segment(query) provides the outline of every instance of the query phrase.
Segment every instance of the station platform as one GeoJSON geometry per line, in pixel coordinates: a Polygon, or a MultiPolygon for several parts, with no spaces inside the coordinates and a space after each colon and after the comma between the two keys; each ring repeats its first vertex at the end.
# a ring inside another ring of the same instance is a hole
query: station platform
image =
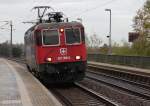
{"type": "Polygon", "coordinates": [[[24,66],[18,64],[18,63],[9,60],[3,59],[5,58],[0,58],[0,106],[62,106],[62,104],[54,97],[52,93],[47,90],[37,79],[30,74],[24,66]]]}
{"type": "Polygon", "coordinates": [[[99,67],[97,66],[103,67],[107,67],[111,69],[111,68],[114,69],[115,69],[121,72],[122,71],[123,72],[136,74],[141,76],[141,75],[145,76],[150,77],[150,69],[145,69],[133,67],[122,65],[117,65],[105,63],[96,62],[92,61],[91,61],[86,62],[90,65],[93,65],[99,67]]]}

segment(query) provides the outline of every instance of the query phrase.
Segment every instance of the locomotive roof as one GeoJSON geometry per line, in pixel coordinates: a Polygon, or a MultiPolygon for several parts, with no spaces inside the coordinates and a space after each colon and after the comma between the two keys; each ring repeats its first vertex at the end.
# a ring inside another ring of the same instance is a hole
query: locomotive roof
{"type": "Polygon", "coordinates": [[[60,23],[42,23],[37,25],[36,28],[37,29],[41,29],[48,28],[53,29],[51,28],[65,27],[78,27],[76,26],[80,27],[84,27],[83,26],[81,23],[77,22],[62,22],[60,23]]]}
{"type": "Polygon", "coordinates": [[[83,27],[83,26],[81,23],[77,22],[62,22],[58,23],[52,22],[54,23],[41,23],[37,25],[32,26],[31,28],[26,31],[27,34],[28,31],[32,31],[36,29],[44,29],[48,28],[52,29],[60,27],[83,27]]]}

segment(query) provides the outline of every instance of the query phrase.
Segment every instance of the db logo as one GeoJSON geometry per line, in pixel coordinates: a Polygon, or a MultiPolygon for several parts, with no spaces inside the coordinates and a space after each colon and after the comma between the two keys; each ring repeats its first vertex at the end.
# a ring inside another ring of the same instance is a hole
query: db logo
{"type": "Polygon", "coordinates": [[[67,55],[67,48],[61,48],[60,50],[60,54],[63,55],[67,55]]]}

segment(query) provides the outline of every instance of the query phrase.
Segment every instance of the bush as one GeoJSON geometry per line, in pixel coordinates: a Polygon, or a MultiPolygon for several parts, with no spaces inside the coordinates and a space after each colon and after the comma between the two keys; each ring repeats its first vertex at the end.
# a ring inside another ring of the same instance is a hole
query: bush
{"type": "Polygon", "coordinates": [[[12,49],[12,53],[13,57],[21,57],[22,53],[22,51],[21,47],[17,46],[19,47],[13,47],[12,49]]]}

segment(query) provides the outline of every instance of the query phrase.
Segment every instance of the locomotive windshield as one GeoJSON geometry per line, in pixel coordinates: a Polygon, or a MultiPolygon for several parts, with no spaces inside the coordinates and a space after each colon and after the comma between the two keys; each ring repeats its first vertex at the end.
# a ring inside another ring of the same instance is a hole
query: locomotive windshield
{"type": "Polygon", "coordinates": [[[46,45],[55,45],[59,44],[59,35],[57,30],[44,30],[43,33],[43,44],[46,45]]]}
{"type": "Polygon", "coordinates": [[[66,41],[67,44],[71,44],[80,43],[80,32],[79,28],[74,28],[76,29],[71,28],[69,29],[65,29],[66,41]]]}

